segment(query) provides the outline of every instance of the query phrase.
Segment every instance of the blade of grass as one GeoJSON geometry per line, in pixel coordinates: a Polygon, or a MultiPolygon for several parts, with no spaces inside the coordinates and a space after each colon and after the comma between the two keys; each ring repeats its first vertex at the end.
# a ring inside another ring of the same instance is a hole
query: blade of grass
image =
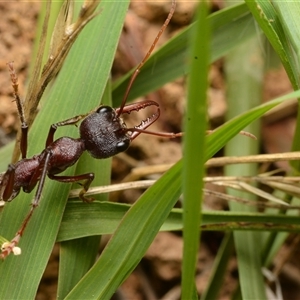
{"type": "Polygon", "coordinates": [[[95,258],[98,252],[100,236],[87,237],[78,239],[64,242],[60,247],[59,266],[59,277],[57,295],[57,299],[64,299],[67,294],[71,291],[78,282],[86,273],[92,266],[95,262],[95,258]]]}
{"type": "MultiPolygon", "coordinates": [[[[300,6],[298,2],[290,2],[287,6],[287,2],[281,1],[271,1],[273,2],[259,1],[256,3],[252,1],[248,1],[249,7],[263,29],[280,58],[286,70],[294,89],[299,88],[299,27],[298,17],[300,9],[300,6]],[[267,16],[266,21],[267,26],[264,29],[259,20],[263,15],[267,16]],[[261,8],[258,13],[257,8],[261,8]]],[[[271,263],[272,259],[287,236],[287,234],[283,233],[277,234],[273,233],[266,236],[262,260],[266,266],[271,263]]],[[[296,152],[300,147],[300,119],[298,114],[292,149],[296,152]]],[[[299,161],[290,162],[297,175],[299,171],[299,161]]],[[[292,214],[296,212],[289,211],[288,214],[292,214]]]]}
{"type": "MultiPolygon", "coordinates": [[[[146,62],[133,87],[129,95],[129,101],[146,94],[160,87],[164,84],[184,75],[188,72],[188,68],[186,59],[189,53],[188,43],[190,35],[196,25],[193,24],[169,41],[162,47],[146,62]]],[[[211,25],[212,36],[211,43],[211,62],[219,59],[229,51],[255,34],[256,30],[253,18],[245,4],[240,4],[231,8],[222,10],[209,16],[208,19],[211,25]],[[244,32],[239,32],[242,27],[244,32]]],[[[113,100],[114,106],[118,106],[120,103],[133,70],[113,84],[113,100]]]]}
{"type": "Polygon", "coordinates": [[[254,17],[266,36],[276,52],[279,56],[284,67],[295,90],[299,88],[299,79],[297,75],[296,65],[292,54],[290,50],[289,43],[284,32],[282,25],[277,13],[274,8],[271,2],[267,1],[259,0],[254,1],[252,0],[245,0],[246,3],[254,17]]]}
{"type": "MultiPolygon", "coordinates": [[[[43,149],[45,141],[50,124],[70,117],[74,115],[87,112],[98,105],[104,90],[109,74],[122,25],[126,12],[128,2],[117,3],[107,2],[101,2],[102,13],[86,27],[71,51],[63,69],[59,75],[29,135],[29,150],[30,154],[37,153],[43,149]]],[[[1,281],[0,286],[0,299],[12,298],[17,299],[23,298],[30,299],[34,298],[39,282],[44,270],[56,237],[70,186],[66,184],[57,183],[47,180],[43,193],[43,200],[33,216],[23,237],[20,244],[24,253],[18,257],[10,257],[0,264],[1,281]]],[[[4,210],[0,225],[0,234],[11,238],[16,231],[28,210],[33,194],[27,195],[21,192],[19,198],[8,204],[4,210]]],[[[78,136],[77,129],[69,126],[59,130],[57,135],[78,136]]],[[[74,168],[70,168],[66,174],[74,173],[74,168]]]]}
{"type": "MultiPolygon", "coordinates": [[[[272,2],[260,0],[255,1],[247,0],[246,2],[250,10],[272,45],[279,56],[293,86],[294,90],[298,90],[300,86],[299,75],[299,61],[297,57],[299,53],[298,46],[297,47],[298,34],[294,34],[297,30],[295,21],[298,17],[297,13],[300,9],[300,6],[298,2],[294,2],[289,5],[285,2],[279,1],[272,2]]],[[[296,151],[300,149],[300,118],[298,114],[296,128],[294,135],[292,150],[296,151]]],[[[295,161],[290,163],[298,173],[300,168],[299,162],[295,161]]]]}
{"type": "MultiPolygon", "coordinates": [[[[261,47],[262,41],[258,36],[249,40],[242,45],[233,50],[230,54],[226,56],[225,64],[225,68],[227,83],[227,94],[228,106],[227,119],[230,119],[242,112],[247,111],[253,107],[257,106],[261,101],[262,85],[262,81],[264,69],[264,60],[261,53],[261,47]]],[[[258,243],[261,238],[260,233],[251,231],[243,232],[234,231],[234,242],[237,253],[240,288],[244,299],[265,299],[265,291],[264,282],[261,270],[262,266],[260,249],[258,243]]],[[[258,153],[259,143],[244,138],[240,136],[237,136],[226,145],[226,156],[235,156],[248,155],[258,153]]],[[[238,176],[240,175],[249,176],[257,174],[257,168],[256,164],[226,165],[225,172],[227,176],[238,176]]],[[[255,211],[256,207],[251,207],[236,203],[230,203],[230,209],[234,211],[255,211]]],[[[244,129],[249,131],[259,138],[259,123],[255,122],[244,129]]],[[[229,194],[239,197],[245,196],[244,192],[227,189],[229,194]]],[[[246,195],[251,199],[255,200],[255,195],[246,195]]]]}
{"type": "Polygon", "coordinates": [[[8,165],[10,162],[11,157],[14,145],[13,143],[10,143],[1,148],[0,155],[1,155],[0,166],[0,170],[6,170],[8,165]]]}
{"type": "MultiPolygon", "coordinates": [[[[264,61],[261,51],[262,40],[260,36],[256,36],[235,49],[225,57],[225,67],[227,86],[228,111],[227,116],[229,120],[233,117],[256,106],[261,102],[262,82],[264,71],[264,61]]],[[[239,276],[239,280],[242,296],[246,299],[266,299],[264,282],[261,270],[262,266],[261,257],[261,250],[258,243],[262,238],[261,234],[257,232],[240,232],[236,231],[233,233],[235,246],[237,253],[239,276]]],[[[258,154],[259,143],[249,139],[244,139],[239,136],[237,136],[228,143],[225,150],[226,156],[258,154]],[[241,143],[244,147],[240,147],[241,143]]],[[[225,173],[230,176],[231,175],[238,176],[242,175],[249,176],[257,174],[257,168],[256,164],[242,164],[236,165],[226,166],[225,173]]],[[[230,203],[230,209],[234,211],[256,211],[255,207],[249,207],[236,203],[230,203]]],[[[259,138],[259,122],[255,122],[244,129],[249,131],[259,138]]],[[[228,193],[238,197],[243,197],[243,192],[228,189],[228,193]]],[[[255,195],[246,195],[249,199],[255,200],[255,195]]]]}
{"type": "MultiPolygon", "coordinates": [[[[271,4],[273,4],[283,28],[285,34],[289,42],[289,47],[285,51],[290,51],[294,62],[295,74],[296,79],[300,80],[299,79],[300,70],[299,67],[300,52],[299,45],[299,32],[300,26],[298,20],[300,9],[300,4],[297,2],[290,2],[289,5],[285,5],[288,3],[275,1],[271,4]]],[[[300,117],[298,113],[297,117],[296,128],[294,135],[292,149],[293,151],[297,151],[297,149],[300,149],[300,117]]],[[[299,160],[294,162],[290,162],[290,164],[295,170],[298,175],[300,168],[299,160]]],[[[299,100],[298,103],[298,111],[300,107],[299,100]]]]}
{"type": "MultiPolygon", "coordinates": [[[[112,296],[116,289],[125,279],[136,266],[141,259],[173,207],[181,193],[181,178],[182,162],[180,161],[167,172],[151,187],[142,196],[130,209],[125,215],[107,246],[97,262],[66,298],[70,299],[87,297],[86,291],[90,292],[89,299],[106,299],[112,296]]],[[[224,146],[225,143],[247,125],[261,116],[267,111],[283,101],[299,95],[300,90],[255,108],[235,118],[207,137],[207,151],[204,158],[206,161],[217,151],[224,146]]]]}
{"type": "MultiPolygon", "coordinates": [[[[295,63],[294,63],[296,71],[296,78],[299,79],[299,38],[299,22],[297,22],[297,16],[299,15],[300,7],[299,2],[291,2],[288,7],[285,2],[274,1],[272,2],[280,20],[284,31],[291,45],[292,46],[286,50],[288,51],[292,51],[292,53],[295,63]]],[[[274,234],[269,235],[269,242],[271,245],[269,249],[265,247],[264,256],[264,264],[268,266],[271,262],[278,251],[279,248],[283,243],[288,236],[286,233],[280,233],[276,235],[274,234]],[[271,240],[273,243],[271,244],[271,240]]],[[[298,113],[292,148],[294,151],[300,148],[300,144],[299,140],[300,136],[300,118],[298,113]]],[[[298,175],[300,167],[299,162],[291,162],[292,167],[294,167],[296,175],[297,173],[298,175]]],[[[285,213],[288,215],[295,215],[296,212],[289,211],[285,213]]],[[[292,198],[291,203],[298,199],[292,198]]],[[[298,102],[298,111],[299,109],[299,100],[298,102]]]]}
{"type": "Polygon", "coordinates": [[[287,100],[299,97],[300,91],[292,92],[286,95],[277,98],[264,104],[258,106],[250,110],[235,117],[221,126],[206,138],[209,142],[208,147],[209,154],[212,155],[207,157],[209,158],[213,155],[227,143],[231,138],[239,133],[237,129],[241,130],[254,121],[258,119],[262,116],[268,111],[287,100]]]}
{"type": "Polygon", "coordinates": [[[300,74],[299,65],[295,62],[299,62],[300,56],[299,46],[300,38],[299,32],[300,28],[300,24],[299,23],[298,18],[300,11],[300,4],[297,2],[287,2],[275,0],[272,3],[277,14],[283,30],[286,37],[291,47],[285,48],[285,52],[292,51],[291,55],[294,59],[294,66],[296,69],[296,74],[300,74]]]}
{"type": "Polygon", "coordinates": [[[127,276],[133,271],[157,233],[162,223],[167,217],[177,200],[178,195],[180,194],[181,178],[180,174],[181,168],[181,164],[177,164],[172,168],[172,172],[168,171],[160,180],[160,182],[172,182],[172,187],[166,189],[164,184],[160,184],[153,186],[144,193],[142,198],[137,201],[126,214],[120,223],[116,231],[101,255],[97,262],[81,281],[65,299],[83,299],[87,296],[84,290],[87,289],[90,293],[89,299],[109,299],[127,276]],[[170,201],[165,201],[165,199],[173,199],[170,201]]]}
{"type": "MultiPolygon", "coordinates": [[[[59,271],[58,294],[58,298],[63,299],[71,290],[91,267],[95,262],[99,247],[100,240],[101,236],[91,236],[87,238],[78,239],[64,243],[61,243],[60,250],[60,264],[59,271]]],[[[100,185],[107,185],[110,183],[111,165],[111,159],[101,160],[95,160],[89,155],[86,152],[77,165],[76,170],[76,174],[82,174],[90,172],[91,165],[93,165],[93,170],[96,179],[92,182],[91,186],[100,185]]],[[[107,105],[111,105],[111,95],[110,82],[109,80],[102,99],[102,104],[107,105]]],[[[108,194],[97,195],[96,199],[102,201],[108,201],[108,194]]],[[[78,200],[80,204],[82,200],[78,200]]]]}
{"type": "Polygon", "coordinates": [[[206,290],[201,296],[201,300],[217,299],[221,286],[223,282],[229,259],[232,255],[233,250],[233,237],[232,233],[227,233],[224,237],[221,244],[214,262],[213,269],[210,276],[210,280],[206,290]]]}
{"type": "MultiPolygon", "coordinates": [[[[95,202],[88,206],[83,206],[81,211],[81,205],[73,201],[69,201],[67,207],[59,236],[59,240],[68,240],[72,237],[70,218],[81,219],[81,222],[74,223],[76,233],[80,233],[74,237],[88,236],[89,234],[96,234],[111,233],[119,222],[126,210],[126,206],[118,204],[113,204],[114,208],[110,209],[108,204],[105,203],[101,204],[95,202]],[[97,223],[98,214],[102,212],[104,213],[99,218],[104,226],[108,226],[104,231],[98,232],[93,231],[93,224],[97,223]],[[87,228],[85,233],[85,224],[87,228]]],[[[234,118],[222,126],[217,130],[207,137],[207,152],[206,159],[210,158],[215,153],[226,144],[227,141],[235,135],[242,129],[253,121],[259,118],[266,112],[275,107],[275,106],[288,100],[300,96],[300,91],[296,91],[283,96],[261,105],[253,109],[234,118]]],[[[172,182],[166,183],[172,186],[172,182]]]]}
{"type": "MultiPolygon", "coordinates": [[[[231,133],[232,134],[235,134],[235,130],[239,130],[236,128],[233,130],[231,130],[229,136],[227,136],[227,137],[222,139],[221,143],[217,142],[213,142],[212,138],[210,137],[209,139],[210,143],[214,144],[216,146],[214,147],[210,147],[210,149],[209,153],[211,154],[213,151],[213,150],[218,148],[222,143],[223,142],[228,138],[230,138],[231,133]]],[[[215,139],[218,135],[220,135],[222,134],[218,134],[214,135],[215,139]]],[[[249,117],[247,120],[247,121],[251,121],[249,117]]],[[[223,131],[223,136],[224,134],[227,131],[223,131]]],[[[69,107],[73,107],[71,104],[69,107]]],[[[77,96],[78,98],[78,95],[74,95],[77,96]]],[[[84,99],[84,98],[85,97],[81,98],[84,99]]],[[[242,123],[245,124],[245,123],[246,122],[242,123]]],[[[89,76],[88,78],[90,78],[89,76]]],[[[86,104],[85,102],[84,104],[86,104]]],[[[85,109],[84,111],[86,111],[85,109]]],[[[82,112],[81,110],[80,112],[82,112]]],[[[70,116],[69,114],[68,116],[70,116]]],[[[258,117],[257,115],[256,117],[258,117]]],[[[56,119],[55,121],[57,121],[56,119]]],[[[102,56],[102,53],[101,54],[102,56]]]]}
{"type": "MultiPolygon", "coordinates": [[[[103,202],[95,202],[89,206],[83,206],[74,201],[70,201],[67,206],[57,240],[59,242],[94,235],[113,234],[122,219],[131,206],[122,204],[103,202]]],[[[249,228],[256,230],[259,228],[264,228],[271,231],[296,231],[300,224],[300,219],[294,215],[292,216],[256,213],[213,211],[211,212],[203,211],[203,218],[202,227],[205,231],[207,227],[212,228],[213,224],[216,231],[217,226],[221,230],[230,230],[235,229],[245,230],[249,228]]],[[[162,225],[160,231],[183,230],[183,225],[182,216],[183,212],[181,209],[172,209],[171,213],[162,225]]]]}
{"type": "Polygon", "coordinates": [[[183,220],[184,224],[183,237],[184,244],[183,255],[182,278],[182,299],[193,299],[196,293],[195,277],[197,256],[199,245],[199,226],[201,222],[202,193],[204,172],[205,144],[205,133],[207,129],[206,118],[206,99],[208,83],[208,70],[209,56],[210,34],[209,24],[207,20],[208,8],[208,4],[204,1],[200,1],[197,14],[197,21],[192,38],[191,52],[189,57],[191,65],[190,70],[190,75],[188,83],[188,94],[187,109],[184,124],[184,133],[185,131],[183,151],[184,152],[182,181],[184,201],[183,204],[184,209],[183,220]]]}

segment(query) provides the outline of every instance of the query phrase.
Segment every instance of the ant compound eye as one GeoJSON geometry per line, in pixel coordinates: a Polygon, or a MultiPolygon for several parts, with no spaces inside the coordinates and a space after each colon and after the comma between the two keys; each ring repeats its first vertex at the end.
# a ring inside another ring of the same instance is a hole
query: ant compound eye
{"type": "Polygon", "coordinates": [[[98,108],[96,112],[99,113],[109,113],[113,111],[113,110],[114,109],[109,106],[102,106],[98,108]]]}
{"type": "Polygon", "coordinates": [[[124,141],[119,142],[116,146],[117,151],[120,152],[124,152],[128,148],[130,144],[130,140],[129,139],[124,141]]]}

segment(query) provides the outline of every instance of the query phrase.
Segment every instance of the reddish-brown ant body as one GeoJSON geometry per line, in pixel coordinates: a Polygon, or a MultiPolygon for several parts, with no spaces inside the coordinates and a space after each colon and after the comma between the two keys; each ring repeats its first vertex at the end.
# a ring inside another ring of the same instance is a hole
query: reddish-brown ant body
{"type": "Polygon", "coordinates": [[[89,173],[72,176],[59,176],[57,175],[76,163],[84,151],[89,152],[92,157],[99,159],[108,158],[126,150],[130,144],[139,134],[144,133],[172,138],[182,136],[180,134],[152,132],[145,129],[157,120],[160,114],[159,106],[155,101],[148,100],[126,105],[126,101],[131,87],[141,68],[152,52],[158,40],[168,24],[175,10],[175,0],[173,0],[171,9],[168,16],[148,52],[133,74],[131,78],[124,96],[120,107],[116,109],[106,106],[101,106],[96,110],[84,115],[79,115],[61,122],[51,125],[46,141],[45,149],[41,153],[30,158],[26,158],[27,146],[27,126],[25,118],[23,105],[18,92],[18,79],[12,63],[8,63],[15,98],[22,125],[22,136],[20,146],[22,159],[14,164],[10,164],[6,172],[0,176],[0,200],[7,202],[12,201],[19,193],[22,188],[24,192],[29,193],[37,186],[36,193],[29,212],[15,236],[11,241],[2,245],[2,252],[0,257],[4,258],[12,252],[14,248],[18,243],[32,215],[34,210],[39,204],[46,177],[61,182],[82,182],[82,189],[79,196],[83,201],[89,202],[93,200],[84,196],[94,178],[94,173],[89,173]],[[137,126],[131,128],[127,128],[121,117],[122,114],[140,110],[153,105],[156,109],[156,112],[137,126]],[[64,136],[54,141],[54,135],[58,127],[76,124],[80,121],[82,121],[79,127],[80,136],[78,139],[64,136]]]}

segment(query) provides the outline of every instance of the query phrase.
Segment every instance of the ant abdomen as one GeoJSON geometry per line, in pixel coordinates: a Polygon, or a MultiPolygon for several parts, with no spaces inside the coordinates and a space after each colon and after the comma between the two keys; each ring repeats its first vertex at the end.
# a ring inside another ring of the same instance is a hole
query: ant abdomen
{"type": "Polygon", "coordinates": [[[86,149],[92,157],[99,159],[106,158],[116,155],[117,153],[125,151],[129,147],[131,139],[130,138],[130,133],[126,130],[126,125],[120,117],[118,117],[114,109],[108,106],[101,106],[97,111],[91,114],[83,120],[80,126],[80,136],[84,143],[86,149]]]}

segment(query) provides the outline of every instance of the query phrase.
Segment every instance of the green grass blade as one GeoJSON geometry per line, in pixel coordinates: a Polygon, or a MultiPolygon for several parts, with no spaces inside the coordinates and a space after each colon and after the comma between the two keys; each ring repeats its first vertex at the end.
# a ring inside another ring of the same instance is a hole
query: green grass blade
{"type": "Polygon", "coordinates": [[[205,136],[207,128],[206,117],[207,116],[206,103],[208,80],[209,49],[210,43],[210,31],[209,24],[207,20],[208,8],[206,1],[200,1],[197,16],[197,21],[192,38],[191,52],[189,57],[191,62],[190,73],[188,84],[188,94],[187,109],[184,124],[184,149],[182,181],[184,201],[183,204],[184,210],[183,219],[184,223],[183,238],[184,244],[182,274],[182,299],[194,299],[195,291],[195,281],[191,279],[195,277],[197,257],[199,245],[199,226],[201,222],[202,193],[204,172],[205,144],[205,136]]]}
{"type": "Polygon", "coordinates": [[[92,266],[95,262],[95,258],[98,252],[99,246],[99,236],[87,237],[64,242],[60,247],[59,268],[59,278],[57,296],[58,299],[64,299],[66,295],[70,292],[92,266]]]}
{"type": "Polygon", "coordinates": [[[259,0],[255,1],[251,0],[247,0],[245,1],[254,17],[266,36],[276,52],[279,56],[284,67],[295,90],[299,88],[299,79],[297,76],[297,71],[295,61],[292,54],[290,50],[289,43],[283,29],[282,24],[278,17],[278,15],[273,6],[271,2],[267,1],[259,0]]]}
{"type": "Polygon", "coordinates": [[[129,208],[129,206],[123,204],[103,202],[95,201],[89,205],[83,205],[77,201],[69,200],[65,211],[59,232],[57,238],[58,242],[94,235],[112,234],[114,232],[122,218],[129,208]]]}
{"type": "MultiPolygon", "coordinates": [[[[92,266],[96,259],[99,247],[100,240],[100,236],[91,236],[88,238],[78,239],[64,243],[61,243],[60,252],[59,283],[58,281],[58,298],[63,299],[71,290],[92,266]]],[[[76,167],[76,174],[82,174],[91,172],[93,170],[96,179],[91,186],[100,185],[107,185],[110,183],[111,167],[111,159],[100,160],[96,160],[86,153],[85,153],[76,167]]],[[[111,89],[110,80],[109,80],[101,102],[106,105],[111,105],[111,89]]],[[[105,193],[94,198],[100,201],[107,201],[109,196],[105,193]]],[[[78,199],[80,205],[82,201],[78,199]]],[[[79,185],[74,186],[75,188],[79,185]]]]}
{"type": "MultiPolygon", "coordinates": [[[[114,55],[126,12],[128,3],[101,2],[102,13],[86,27],[71,51],[63,68],[56,81],[44,102],[40,113],[29,135],[29,155],[40,152],[43,148],[50,124],[57,122],[78,114],[85,113],[96,107],[99,103],[108,79],[114,55]]],[[[24,236],[21,241],[20,245],[23,251],[22,255],[18,257],[10,257],[0,264],[1,281],[0,286],[0,299],[12,298],[17,299],[23,298],[28,299],[34,299],[43,272],[55,241],[70,186],[68,185],[47,180],[43,193],[43,198],[32,219],[29,224],[24,236]]],[[[21,193],[19,197],[5,207],[0,224],[0,234],[10,239],[16,232],[29,208],[33,193],[29,195],[21,193]]],[[[79,136],[76,128],[70,126],[58,130],[58,135],[79,136]]],[[[74,168],[70,168],[66,174],[74,173],[74,168]]]]}
{"type": "MultiPolygon", "coordinates": [[[[128,210],[98,261],[67,297],[67,299],[79,298],[79,299],[87,297],[86,291],[88,290],[93,297],[89,296],[92,299],[106,299],[112,296],[116,289],[136,266],[141,259],[173,207],[181,193],[181,178],[182,162],[179,161],[157,181],[155,185],[148,189],[138,201],[128,210]]],[[[247,125],[261,116],[270,109],[285,100],[300,94],[300,91],[285,96],[251,110],[235,118],[207,137],[207,151],[205,156],[205,160],[212,156],[216,151],[223,147],[225,143],[247,125]]]]}
{"type": "MultiPolygon", "coordinates": [[[[256,1],[248,0],[246,2],[250,10],[273,47],[279,56],[284,67],[295,90],[299,89],[300,85],[299,74],[299,47],[298,43],[299,39],[299,35],[297,31],[298,23],[298,14],[300,10],[300,6],[298,2],[272,1],[274,2],[259,0],[256,1]]],[[[296,151],[300,149],[300,118],[298,114],[292,149],[296,151]]],[[[299,162],[295,161],[290,163],[298,173],[300,168],[299,162]]]]}
{"type": "MultiPolygon", "coordinates": [[[[299,65],[300,54],[299,43],[299,24],[298,19],[300,8],[300,3],[296,1],[287,3],[285,2],[274,1],[273,4],[283,28],[285,34],[289,43],[289,48],[285,51],[290,51],[293,59],[295,71],[295,76],[298,81],[299,79],[300,70],[299,65]]],[[[300,147],[300,117],[298,113],[295,133],[294,135],[292,149],[293,151],[297,151],[300,147]]],[[[296,173],[299,173],[300,167],[299,161],[289,163],[294,167],[296,173]]],[[[299,108],[299,101],[298,103],[298,110],[299,108]]]]}
{"type": "MultiPolygon", "coordinates": [[[[257,5],[252,1],[248,1],[248,4],[253,14],[262,27],[262,23],[258,20],[267,15],[267,19],[265,19],[266,27],[262,28],[279,56],[286,70],[294,89],[299,88],[299,25],[298,18],[300,9],[300,5],[298,1],[293,2],[279,1],[276,0],[271,2],[263,1],[258,1],[259,5],[257,5]],[[259,11],[256,10],[260,7],[259,11]]],[[[278,234],[273,233],[264,237],[266,242],[264,246],[262,260],[265,265],[269,265],[275,255],[287,236],[286,232],[278,234]]],[[[300,118],[298,113],[295,133],[293,141],[292,150],[296,151],[300,149],[300,118]]],[[[291,162],[290,163],[294,168],[295,173],[299,174],[299,161],[291,162]]],[[[295,212],[289,211],[288,215],[295,212]]]]}
{"type": "MultiPolygon", "coordinates": [[[[112,234],[117,228],[120,222],[130,207],[129,205],[104,202],[95,202],[88,206],[83,206],[73,200],[67,205],[58,237],[58,242],[94,235],[112,234]]],[[[202,226],[203,230],[257,230],[282,231],[293,232],[299,230],[300,219],[295,216],[278,215],[257,213],[238,212],[216,211],[211,212],[203,211],[203,219],[202,226]]],[[[183,230],[182,213],[184,212],[180,209],[173,209],[168,217],[163,224],[160,230],[164,231],[177,230],[183,230]]]]}
{"type": "MultiPolygon", "coordinates": [[[[184,75],[188,72],[187,58],[189,54],[188,42],[192,31],[194,30],[195,24],[184,30],[169,41],[155,53],[150,58],[145,64],[141,72],[137,78],[133,87],[129,95],[129,101],[159,88],[164,84],[184,75]]],[[[211,25],[212,36],[211,43],[211,61],[215,61],[225,55],[229,51],[255,34],[256,30],[253,19],[246,5],[242,4],[234,7],[222,10],[209,16],[208,19],[211,25]],[[243,28],[243,34],[239,33],[241,28],[243,28]]],[[[113,100],[114,106],[119,106],[133,70],[116,82],[113,86],[113,100]]]]}
{"type": "Polygon", "coordinates": [[[233,250],[233,237],[232,233],[227,233],[224,237],[221,245],[216,256],[211,274],[209,283],[205,291],[201,296],[201,300],[217,299],[222,284],[224,280],[225,274],[227,268],[228,262],[232,255],[233,250]]]}
{"type": "MultiPolygon", "coordinates": [[[[264,68],[264,60],[261,53],[261,46],[262,42],[259,38],[255,37],[232,51],[226,58],[225,71],[226,69],[228,108],[227,118],[230,119],[234,116],[244,111],[247,111],[261,102],[262,83],[264,68]]],[[[234,232],[234,242],[237,254],[239,273],[239,279],[242,295],[244,299],[265,299],[265,289],[263,277],[261,270],[262,266],[261,258],[261,254],[258,241],[262,239],[260,232],[234,232]]],[[[258,153],[259,143],[241,136],[237,136],[226,145],[226,156],[237,156],[248,155],[258,153]]],[[[258,173],[256,164],[242,164],[240,165],[231,165],[226,167],[226,174],[229,176],[254,176],[258,173]]],[[[255,211],[256,208],[237,203],[230,203],[230,209],[234,211],[255,211]]],[[[245,128],[259,138],[259,123],[256,122],[245,128]]],[[[237,197],[244,197],[245,195],[242,191],[238,191],[229,189],[228,193],[237,197]]],[[[247,199],[255,201],[256,197],[248,194],[247,199]]]]}
{"type": "Polygon", "coordinates": [[[244,129],[248,125],[259,118],[268,111],[283,102],[291,99],[299,97],[300,91],[296,91],[283,96],[277,98],[264,104],[258,106],[250,110],[235,117],[221,126],[215,131],[206,138],[209,140],[207,152],[208,150],[208,159],[213,155],[220,149],[233,137],[239,133],[239,131],[244,129]]]}
{"type": "MultiPolygon", "coordinates": [[[[180,225],[181,212],[176,211],[168,216],[181,191],[182,162],[179,162],[160,179],[153,187],[149,189],[129,211],[127,206],[96,202],[90,205],[74,201],[68,202],[58,240],[63,241],[93,235],[116,232],[100,259],[69,294],[68,298],[93,298],[108,298],[135,267],[161,227],[170,229],[180,225]],[[77,215],[83,219],[76,219],[77,215]]],[[[44,103],[40,114],[30,134],[30,154],[39,153],[43,148],[50,124],[88,111],[97,106],[103,94],[124,16],[127,4],[102,1],[102,13],[88,25],[69,57],[62,71],[44,103]]],[[[64,210],[69,186],[47,180],[41,203],[29,225],[21,244],[24,253],[19,257],[10,257],[0,265],[1,278],[0,289],[0,298],[34,298],[41,277],[52,248],[64,210]]],[[[231,48],[253,35],[255,29],[245,4],[231,10],[225,10],[211,17],[213,29],[213,55],[222,55],[231,48]],[[225,33],[230,28],[240,35],[241,39],[230,39],[225,33]],[[240,34],[240,28],[244,28],[250,34],[240,34]],[[217,48],[222,43],[228,42],[219,52],[217,48]],[[222,41],[222,34],[228,38],[222,41]]],[[[217,211],[216,215],[208,213],[203,214],[203,225],[212,230],[240,230],[249,229],[299,230],[299,219],[285,216],[280,217],[255,214],[227,215],[217,211]],[[242,226],[239,222],[248,221],[254,223],[242,226]],[[219,220],[230,223],[226,225],[220,224],[219,220]],[[266,222],[275,222],[274,226],[266,222]]],[[[204,159],[208,159],[221,148],[235,135],[248,124],[261,117],[263,113],[286,99],[300,95],[299,91],[256,108],[232,120],[207,137],[207,147],[204,159]]],[[[143,80],[147,82],[152,77],[168,81],[181,75],[186,71],[187,34],[184,41],[186,45],[177,52],[171,48],[175,46],[171,40],[169,50],[163,50],[161,61],[154,57],[149,60],[148,72],[145,68],[138,78],[145,76],[143,80]],[[152,70],[160,72],[158,67],[162,67],[161,77],[153,75],[152,70]]],[[[7,205],[0,221],[0,236],[10,237],[14,234],[28,209],[33,193],[27,197],[22,193],[17,199],[7,205]]],[[[70,270],[65,266],[75,261],[79,251],[70,256],[70,261],[65,260],[62,266],[59,296],[64,297],[68,292],[91,265],[94,254],[92,250],[88,259],[82,257],[78,265],[78,273],[68,282],[66,277],[70,270]]],[[[78,136],[77,128],[63,128],[58,131],[58,135],[78,136]]],[[[130,97],[145,93],[149,87],[141,85],[138,80],[134,86],[138,89],[130,97]]],[[[123,93],[117,85],[114,95],[118,102],[123,93]]],[[[93,163],[86,169],[92,171],[98,167],[93,163]]],[[[93,250],[97,247],[90,238],[88,242],[93,250]]],[[[150,89],[154,89],[158,83],[150,82],[150,89]]],[[[65,245],[74,250],[74,244],[71,242],[65,245]]],[[[76,168],[71,168],[68,174],[73,174],[76,168]]],[[[82,248],[83,239],[77,245],[82,248]]],[[[95,184],[100,185],[101,180],[95,184]]]]}
{"type": "MultiPolygon", "coordinates": [[[[286,37],[293,50],[292,54],[290,54],[294,56],[294,62],[299,62],[300,56],[300,51],[299,47],[300,39],[300,25],[298,20],[300,11],[300,6],[299,2],[289,2],[274,0],[272,3],[278,15],[278,17],[282,25],[283,30],[286,37]]],[[[300,72],[299,68],[299,64],[296,63],[295,66],[297,74],[299,74],[300,72]]],[[[291,51],[290,47],[285,51],[291,51]]]]}
{"type": "Polygon", "coordinates": [[[1,148],[0,153],[1,157],[0,164],[0,170],[6,170],[8,165],[10,162],[11,157],[14,145],[14,143],[10,143],[1,148]]]}
{"type": "Polygon", "coordinates": [[[95,265],[69,295],[65,299],[83,299],[87,296],[85,292],[86,288],[90,292],[89,299],[109,299],[118,287],[136,266],[156,235],[163,222],[166,218],[175,204],[180,193],[181,181],[181,164],[176,164],[170,171],[166,172],[164,176],[160,179],[160,183],[153,186],[144,193],[142,198],[137,201],[126,214],[120,223],[114,235],[108,244],[95,265]],[[164,188],[168,182],[172,182],[172,186],[168,188],[164,188]],[[167,202],[166,199],[172,199],[167,202]]]}

